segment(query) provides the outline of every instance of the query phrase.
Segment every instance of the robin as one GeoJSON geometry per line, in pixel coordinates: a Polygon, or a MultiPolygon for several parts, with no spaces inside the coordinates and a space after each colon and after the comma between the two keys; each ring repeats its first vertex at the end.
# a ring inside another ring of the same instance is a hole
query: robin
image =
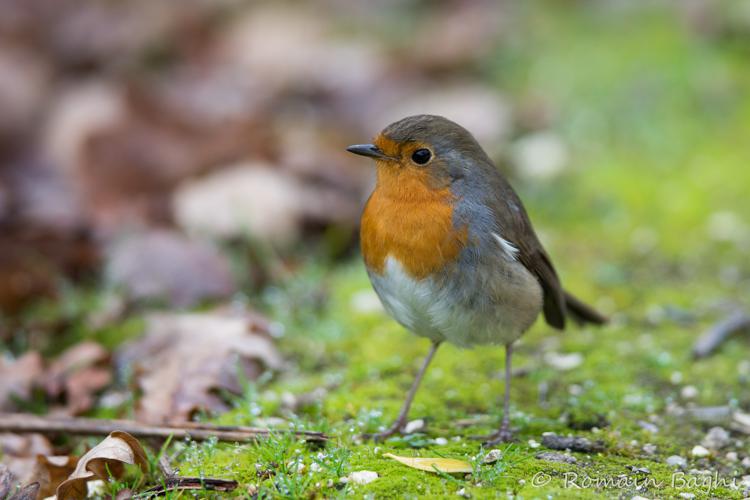
{"type": "Polygon", "coordinates": [[[408,412],[419,385],[439,346],[445,341],[464,347],[489,344],[505,345],[505,389],[502,421],[499,430],[486,438],[488,445],[512,440],[509,413],[513,344],[534,322],[541,311],[550,326],[563,330],[569,317],[579,323],[604,324],[606,318],[563,289],[550,258],[537,238],[521,200],[472,135],[461,126],[441,116],[418,115],[405,118],[386,127],[371,144],[353,145],[347,148],[349,152],[374,159],[377,167],[377,183],[365,206],[361,220],[361,249],[371,282],[386,311],[408,330],[431,341],[431,347],[407,395],[396,421],[389,429],[369,437],[380,440],[402,431],[407,422],[408,412]]]}

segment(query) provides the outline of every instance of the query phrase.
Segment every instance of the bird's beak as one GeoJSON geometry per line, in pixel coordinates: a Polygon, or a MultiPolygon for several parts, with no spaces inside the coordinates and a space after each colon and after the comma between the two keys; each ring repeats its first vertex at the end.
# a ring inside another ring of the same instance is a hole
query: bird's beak
{"type": "Polygon", "coordinates": [[[356,145],[347,146],[346,150],[352,153],[368,157],[375,159],[384,160],[393,160],[393,158],[387,155],[376,146],[373,144],[356,144],[356,145]]]}

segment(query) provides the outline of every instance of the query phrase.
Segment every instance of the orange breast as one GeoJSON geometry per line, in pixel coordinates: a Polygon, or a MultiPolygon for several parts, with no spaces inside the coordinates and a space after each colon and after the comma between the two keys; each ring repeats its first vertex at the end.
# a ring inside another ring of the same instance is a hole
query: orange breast
{"type": "Polygon", "coordinates": [[[380,275],[384,270],[386,259],[390,256],[396,259],[410,276],[416,279],[422,279],[439,270],[448,262],[456,259],[467,240],[467,228],[458,229],[453,228],[453,198],[448,187],[432,187],[426,173],[414,168],[396,168],[378,164],[378,184],[367,203],[361,221],[361,247],[366,265],[380,275]]]}

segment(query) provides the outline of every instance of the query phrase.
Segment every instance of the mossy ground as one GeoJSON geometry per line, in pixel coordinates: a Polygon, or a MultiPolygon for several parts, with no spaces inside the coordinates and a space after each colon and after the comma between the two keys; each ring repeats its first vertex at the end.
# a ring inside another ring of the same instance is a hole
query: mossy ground
{"type": "MultiPolygon", "coordinates": [[[[529,3],[530,14],[523,46],[501,45],[481,70],[483,78],[512,95],[515,102],[541,98],[554,109],[554,128],[571,146],[572,168],[554,180],[514,181],[568,289],[612,315],[610,326],[556,332],[540,322],[521,340],[514,363],[527,373],[514,379],[512,418],[519,442],[502,447],[505,457],[493,466],[477,465],[473,475],[451,477],[410,469],[381,455],[390,452],[401,455],[440,456],[477,461],[484,451],[468,435],[490,432],[500,419],[502,348],[462,350],[447,345],[440,350],[414,403],[410,417],[426,419],[426,434],[379,444],[357,441],[359,433],[375,430],[391,422],[428,346],[379,311],[366,307],[374,298],[359,259],[333,267],[312,260],[284,284],[266,291],[256,304],[286,331],[279,342],[290,370],[252,385],[218,421],[231,424],[255,424],[270,417],[281,417],[291,425],[328,432],[332,441],[319,450],[280,436],[257,445],[177,444],[182,473],[238,479],[241,494],[256,487],[262,497],[453,497],[461,488],[476,498],[515,496],[526,498],[669,497],[692,492],[697,498],[742,496],[742,489],[709,486],[674,474],[664,459],[673,454],[689,457],[689,468],[716,471],[728,482],[750,472],[720,455],[702,459],[690,458],[690,449],[701,441],[708,427],[666,414],[670,403],[688,404],[679,395],[685,385],[697,387],[696,406],[727,405],[750,410],[750,341],[737,335],[709,359],[694,361],[689,353],[697,336],[733,306],[745,304],[750,282],[750,173],[747,144],[750,133],[750,69],[742,40],[697,35],[679,18],[657,7],[627,8],[615,16],[596,7],[569,10],[566,3],[529,3]],[[553,463],[534,458],[543,448],[531,447],[545,432],[570,433],[605,442],[606,450],[592,455],[576,453],[577,465],[553,463]],[[581,353],[583,363],[567,372],[550,367],[543,359],[549,353],[581,353]],[[285,393],[300,396],[324,387],[326,391],[310,405],[291,412],[283,403],[285,393]],[[367,485],[339,485],[339,478],[360,470],[376,471],[380,478],[367,485]],[[565,484],[566,472],[577,473],[579,489],[565,484]],[[477,425],[458,428],[456,421],[475,418],[477,425]],[[639,421],[655,423],[659,432],[645,430],[639,421]],[[628,467],[649,468],[648,476],[632,472],[628,467]],[[655,444],[655,454],[645,453],[644,444],[655,444]]],[[[137,319],[131,319],[125,330],[137,331],[137,319]]],[[[112,340],[113,331],[98,336],[112,340]]]]}
{"type": "Polygon", "coordinates": [[[687,457],[691,468],[716,471],[727,481],[749,473],[722,456],[694,460],[689,453],[705,434],[706,426],[666,415],[667,405],[681,401],[680,390],[688,384],[699,389],[692,405],[730,405],[750,409],[750,381],[746,372],[750,343],[739,336],[728,341],[713,357],[695,362],[690,349],[697,336],[747,295],[750,276],[747,225],[750,215],[750,171],[747,167],[747,140],[750,124],[749,75],[744,47],[735,41],[697,37],[680,19],[659,10],[623,9],[622,15],[605,15],[596,8],[573,14],[562,8],[532,18],[527,44],[512,52],[505,47],[487,61],[486,78],[513,92],[515,100],[540,96],[556,110],[555,128],[572,146],[573,169],[553,181],[515,182],[568,288],[612,314],[611,326],[555,332],[540,321],[521,341],[514,364],[529,371],[512,385],[513,423],[518,430],[519,442],[505,447],[505,458],[494,466],[479,466],[472,476],[451,478],[410,469],[384,457],[382,453],[474,459],[482,454],[481,446],[465,436],[492,430],[500,417],[502,350],[441,348],[414,403],[411,417],[427,420],[426,435],[379,444],[361,443],[354,437],[388,424],[395,417],[404,393],[429,346],[381,313],[361,307],[373,299],[365,273],[358,261],[332,271],[311,265],[290,284],[267,297],[268,310],[287,330],[280,343],[294,368],[238,402],[238,408],[220,419],[227,423],[252,423],[256,417],[291,416],[278,405],[282,393],[302,394],[326,386],[321,402],[295,415],[297,425],[327,431],[333,439],[325,450],[311,450],[297,443],[194,447],[182,467],[193,472],[239,478],[271,496],[321,495],[388,498],[453,496],[462,489],[477,498],[516,495],[523,498],[640,496],[666,498],[689,492],[698,497],[741,497],[743,492],[678,475],[664,461],[671,454],[687,457]],[[546,432],[571,433],[605,441],[607,451],[591,455],[575,453],[578,465],[550,463],[534,458],[541,449],[528,444],[546,432]],[[550,368],[543,360],[545,352],[581,353],[583,364],[567,372],[550,368]],[[287,472],[261,480],[255,467],[294,461],[306,464],[308,473],[287,472]],[[376,471],[380,478],[366,486],[336,485],[339,477],[358,470],[376,471]],[[338,465],[308,472],[319,453],[338,465]],[[485,416],[484,424],[458,429],[456,420],[485,416]],[[331,295],[320,310],[308,299],[320,290],[331,295]],[[582,490],[565,483],[565,472],[575,472],[582,490]],[[549,484],[533,484],[537,473],[548,474],[549,484]],[[656,422],[656,434],[644,429],[638,421],[656,422]],[[649,468],[651,475],[632,473],[628,466],[649,468]],[[642,450],[648,442],[656,447],[652,456],[642,450]],[[448,444],[433,444],[437,437],[446,437],[448,444]]]}

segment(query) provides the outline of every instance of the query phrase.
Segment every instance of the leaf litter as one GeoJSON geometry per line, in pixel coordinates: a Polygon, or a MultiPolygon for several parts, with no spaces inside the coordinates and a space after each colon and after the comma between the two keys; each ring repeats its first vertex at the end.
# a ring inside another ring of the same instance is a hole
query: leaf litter
{"type": "Polygon", "coordinates": [[[138,404],[137,415],[140,420],[153,423],[187,421],[199,411],[222,411],[229,407],[221,392],[240,393],[242,380],[254,380],[266,370],[276,370],[282,368],[282,360],[268,333],[268,326],[262,318],[252,315],[214,312],[208,313],[161,314],[148,318],[145,336],[121,350],[119,358],[121,365],[130,365],[142,394],[138,404]]]}

